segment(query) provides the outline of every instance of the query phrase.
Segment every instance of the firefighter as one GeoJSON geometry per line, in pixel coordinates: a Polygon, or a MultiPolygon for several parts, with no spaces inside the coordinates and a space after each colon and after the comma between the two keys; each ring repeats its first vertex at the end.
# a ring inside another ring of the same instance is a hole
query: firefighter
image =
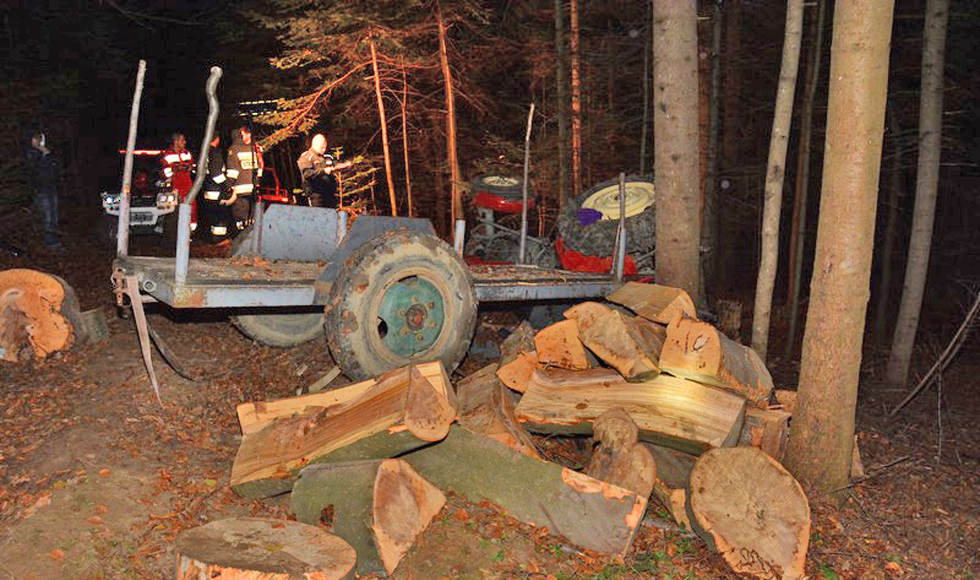
{"type": "Polygon", "coordinates": [[[302,177],[303,188],[310,201],[310,205],[314,207],[320,207],[337,208],[337,178],[332,174],[336,171],[351,166],[350,162],[341,163],[332,155],[327,152],[327,141],[324,135],[318,134],[313,137],[309,149],[298,158],[297,165],[302,177]]]}
{"type": "Polygon", "coordinates": [[[230,202],[232,215],[239,229],[243,229],[249,222],[252,212],[252,207],[255,202],[255,195],[264,165],[261,148],[258,144],[253,142],[250,129],[246,126],[242,126],[233,133],[231,145],[228,150],[226,161],[227,186],[231,192],[230,202]]]}
{"type": "Polygon", "coordinates": [[[210,144],[208,155],[207,176],[203,188],[203,200],[201,208],[201,222],[206,234],[218,238],[228,235],[229,230],[228,226],[232,222],[230,206],[232,202],[230,193],[225,186],[227,178],[224,153],[220,149],[220,136],[215,135],[210,144]]]}
{"type": "MultiPolygon", "coordinates": [[[[163,152],[161,160],[162,174],[165,180],[170,182],[172,190],[177,197],[178,201],[182,203],[193,185],[192,173],[194,168],[194,161],[192,153],[187,149],[185,136],[178,132],[173,134],[170,147],[163,152]]],[[[196,228],[197,218],[196,200],[192,205],[191,212],[191,229],[196,228]]]]}

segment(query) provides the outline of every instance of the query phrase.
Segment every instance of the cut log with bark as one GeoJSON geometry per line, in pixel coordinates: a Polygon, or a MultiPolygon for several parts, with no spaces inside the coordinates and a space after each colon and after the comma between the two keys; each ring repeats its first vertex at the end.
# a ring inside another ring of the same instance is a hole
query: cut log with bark
{"type": "Polygon", "coordinates": [[[789,436],[790,422],[792,415],[785,411],[777,409],[762,409],[747,407],[743,427],[739,439],[738,445],[754,447],[763,451],[778,461],[782,462],[789,436]]]}
{"type": "Polygon", "coordinates": [[[331,519],[333,532],[348,542],[357,552],[356,573],[362,576],[370,574],[390,575],[420,535],[446,503],[445,494],[421,477],[406,461],[399,459],[384,459],[309,466],[302,471],[293,488],[290,499],[290,509],[299,522],[315,525],[323,519],[331,519]],[[333,514],[327,518],[323,514],[333,514]]]}
{"type": "Polygon", "coordinates": [[[634,492],[643,497],[648,497],[651,493],[657,469],[654,459],[648,449],[638,441],[638,428],[627,412],[617,408],[602,414],[594,422],[594,439],[597,444],[585,473],[594,478],[634,492]]]}
{"type": "Polygon", "coordinates": [[[653,493],[678,524],[689,530],[692,529],[687,503],[690,481],[690,474],[697,459],[695,456],[658,445],[645,444],[657,465],[657,473],[653,485],[653,493]]]}
{"type": "Polygon", "coordinates": [[[778,407],[791,414],[795,414],[797,406],[797,391],[794,391],[782,389],[776,389],[774,393],[778,407]]]}
{"type": "Polygon", "coordinates": [[[745,407],[745,399],[724,390],[665,375],[641,382],[627,382],[614,371],[607,369],[594,369],[576,372],[557,369],[542,369],[535,372],[515,412],[517,420],[533,432],[556,434],[593,434],[593,422],[605,412],[619,408],[627,412],[639,428],[639,439],[696,454],[715,447],[732,446],[737,442],[742,425],[745,407]]]}
{"type": "Polygon", "coordinates": [[[176,538],[177,580],[290,580],[298,578],[309,580],[347,580],[352,578],[356,555],[354,549],[342,539],[317,527],[291,521],[262,518],[243,517],[215,521],[180,533],[176,538]]]}
{"type": "Polygon", "coordinates": [[[251,498],[263,498],[289,491],[300,469],[310,463],[340,462],[357,460],[388,458],[444,438],[456,416],[456,409],[447,397],[436,389],[416,368],[401,369],[382,375],[376,383],[348,402],[332,407],[307,407],[304,411],[275,419],[259,431],[244,436],[232,467],[231,486],[240,495],[251,498]]]}
{"type": "Polygon", "coordinates": [[[75,343],[75,327],[81,315],[73,290],[58,277],[30,269],[11,269],[0,272],[0,360],[11,362],[33,358],[45,358],[53,352],[67,350],[75,343]]]}
{"type": "Polygon", "coordinates": [[[538,358],[534,342],[534,329],[525,321],[509,336],[500,344],[501,356],[496,373],[498,377],[505,386],[519,392],[523,392],[531,374],[538,365],[538,358]]]}
{"type": "Polygon", "coordinates": [[[584,370],[591,367],[590,361],[584,346],[580,340],[578,323],[572,319],[567,319],[551,325],[541,330],[535,336],[534,341],[539,366],[554,367],[575,370],[584,370]]]}
{"type": "Polygon", "coordinates": [[[459,381],[456,386],[459,405],[458,410],[458,422],[468,429],[496,440],[534,458],[541,458],[533,440],[523,427],[519,424],[514,416],[515,404],[511,397],[512,393],[504,387],[495,374],[496,364],[491,364],[459,381]]]}
{"type": "Polygon", "coordinates": [[[638,315],[651,321],[667,325],[676,317],[683,314],[691,318],[697,319],[697,311],[694,303],[690,296],[682,289],[659,285],[634,282],[628,282],[607,297],[608,301],[625,306],[638,315]]]}
{"type": "Polygon", "coordinates": [[[472,432],[455,424],[444,441],[418,450],[404,456],[419,474],[442,490],[457,493],[474,502],[489,501],[506,510],[511,516],[536,526],[547,528],[550,533],[562,536],[576,546],[605,553],[621,555],[628,551],[646,509],[647,499],[637,494],[553,463],[532,458],[492,439],[472,432]]]}
{"type": "Polygon", "coordinates": [[[607,305],[591,301],[587,301],[578,304],[564,311],[563,316],[568,319],[576,320],[580,331],[591,326],[600,318],[615,310],[607,305]]]}
{"type": "Polygon", "coordinates": [[[710,450],[699,458],[691,474],[690,508],[694,518],[695,529],[708,544],[720,552],[729,565],[738,573],[751,574],[763,579],[780,578],[784,580],[796,580],[803,576],[810,531],[810,511],[808,501],[799,483],[780,463],[761,451],[748,447],[710,450]]]}
{"type": "Polygon", "coordinates": [[[657,363],[663,343],[652,329],[642,326],[630,317],[616,310],[611,310],[607,313],[598,317],[590,324],[580,327],[580,339],[598,358],[618,371],[626,378],[651,377],[659,373],[660,369],[657,363]]]}
{"type": "Polygon", "coordinates": [[[659,361],[662,370],[673,375],[720,387],[742,395],[754,406],[764,408],[768,406],[769,396],[773,389],[772,379],[764,363],[752,349],[731,340],[711,325],[682,315],[667,326],[667,335],[659,361]]]}
{"type": "MultiPolygon", "coordinates": [[[[265,402],[251,402],[240,404],[236,409],[243,434],[247,435],[259,431],[275,419],[290,416],[310,408],[328,408],[349,402],[361,395],[368,389],[378,383],[380,376],[325,392],[265,402]]],[[[403,368],[392,372],[408,374],[411,367],[415,369],[430,382],[430,384],[451,401],[455,401],[454,391],[447,373],[441,361],[436,361],[403,368]]]]}

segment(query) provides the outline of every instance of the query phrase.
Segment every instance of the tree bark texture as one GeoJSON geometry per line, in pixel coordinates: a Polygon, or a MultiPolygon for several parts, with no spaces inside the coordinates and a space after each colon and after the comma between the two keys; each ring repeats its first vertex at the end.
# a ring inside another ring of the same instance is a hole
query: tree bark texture
{"type": "Polygon", "coordinates": [[[698,61],[696,1],[691,0],[654,3],[653,49],[654,69],[654,101],[655,181],[658,191],[656,219],[657,275],[659,283],[684,289],[698,301],[700,222],[699,208],[698,105],[698,61]]]}
{"type": "Polygon", "coordinates": [[[904,385],[907,379],[925,287],[933,229],[940,168],[945,42],[950,0],[928,0],[926,5],[920,94],[919,147],[912,229],[901,302],[885,378],[892,385],[904,385]]]}
{"type": "Polygon", "coordinates": [[[405,180],[407,200],[407,209],[408,217],[414,217],[412,193],[410,174],[409,151],[409,146],[407,128],[407,106],[408,94],[407,75],[404,67],[402,70],[403,89],[401,103],[402,127],[403,144],[405,175],[405,180]]]}
{"type": "Polygon", "coordinates": [[[572,167],[572,196],[577,198],[581,193],[581,141],[582,123],[581,116],[582,112],[581,99],[581,75],[579,53],[580,34],[578,0],[570,0],[570,42],[571,72],[571,145],[572,167]]]}
{"type": "Polygon", "coordinates": [[[883,345],[887,339],[889,324],[889,315],[895,246],[899,215],[898,207],[904,190],[904,178],[902,143],[900,137],[900,127],[893,103],[886,112],[886,118],[891,136],[892,146],[891,153],[892,159],[889,175],[890,184],[886,206],[887,213],[879,257],[880,271],[875,303],[875,319],[874,334],[876,342],[883,345]]]}
{"type": "Polygon", "coordinates": [[[796,181],[789,249],[788,299],[789,303],[789,330],[784,346],[784,358],[789,358],[795,346],[797,330],[803,263],[807,217],[813,109],[823,50],[823,31],[825,20],[826,4],[824,0],[818,0],[817,16],[813,23],[813,37],[801,110],[801,123],[796,181]]]}
{"type": "Polygon", "coordinates": [[[779,246],[779,226],[787,147],[790,132],[802,34],[803,0],[790,0],[787,4],[786,23],[781,67],[777,90],[765,186],[760,263],[756,289],[753,321],[752,346],[764,361],[767,354],[773,292],[778,262],[779,246]]]}
{"type": "Polygon", "coordinates": [[[440,50],[440,63],[445,86],[446,116],[447,163],[450,171],[451,211],[450,229],[455,233],[455,221],[463,216],[461,192],[461,176],[457,153],[457,137],[454,93],[451,70],[449,66],[445,24],[442,15],[440,3],[436,2],[436,11],[440,50]]]}
{"type": "Polygon", "coordinates": [[[796,477],[815,490],[830,491],[848,484],[862,343],[869,289],[873,239],[888,76],[889,49],[894,1],[890,0],[851,0],[835,4],[825,155],[815,261],[802,354],[798,400],[787,453],[787,466],[796,477]]]}
{"type": "Polygon", "coordinates": [[[376,47],[375,43],[371,41],[370,46],[372,61],[375,89],[378,106],[382,137],[382,142],[384,155],[386,175],[392,216],[397,216],[397,210],[391,165],[386,117],[381,88],[376,47]]]}
{"type": "Polygon", "coordinates": [[[705,253],[702,259],[704,278],[702,288],[705,294],[712,295],[714,291],[715,267],[717,255],[718,225],[718,180],[719,158],[718,152],[720,107],[721,55],[723,24],[723,14],[721,2],[714,2],[712,12],[712,36],[710,58],[710,87],[708,109],[708,131],[706,149],[703,218],[701,233],[701,247],[705,248],[705,253]]]}
{"type": "Polygon", "coordinates": [[[564,38],[564,29],[563,0],[554,0],[554,7],[555,38],[556,56],[557,113],[558,125],[558,156],[559,193],[558,197],[559,207],[563,206],[565,199],[570,195],[569,188],[568,161],[569,157],[569,118],[568,105],[569,97],[567,51],[564,38]]]}

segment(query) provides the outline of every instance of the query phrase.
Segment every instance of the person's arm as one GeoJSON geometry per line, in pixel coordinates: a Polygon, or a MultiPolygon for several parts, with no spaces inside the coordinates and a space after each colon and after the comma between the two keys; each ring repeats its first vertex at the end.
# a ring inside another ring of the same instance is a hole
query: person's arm
{"type": "Polygon", "coordinates": [[[315,176],[320,170],[313,162],[312,156],[305,153],[297,159],[297,166],[300,172],[303,182],[307,182],[315,176]]]}
{"type": "Polygon", "coordinates": [[[220,202],[223,205],[231,205],[236,201],[237,195],[234,191],[234,187],[237,183],[241,170],[241,166],[237,155],[233,147],[228,150],[225,164],[224,175],[226,179],[225,186],[227,190],[232,192],[231,197],[220,202]]]}

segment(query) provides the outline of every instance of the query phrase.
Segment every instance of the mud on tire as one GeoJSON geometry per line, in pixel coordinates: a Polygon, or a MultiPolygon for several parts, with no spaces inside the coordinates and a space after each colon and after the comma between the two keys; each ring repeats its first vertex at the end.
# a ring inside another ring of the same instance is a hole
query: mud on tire
{"type": "MultiPolygon", "coordinates": [[[[577,213],[586,199],[604,189],[618,186],[618,179],[613,179],[596,185],[580,196],[567,201],[559,217],[558,229],[566,247],[586,255],[603,256],[612,256],[619,220],[603,220],[584,226],[579,223],[577,213]]],[[[647,254],[655,249],[655,213],[656,203],[638,214],[626,218],[627,244],[627,253],[637,255],[647,254]]],[[[627,187],[632,183],[653,184],[649,177],[630,176],[626,178],[627,187]]]]}

